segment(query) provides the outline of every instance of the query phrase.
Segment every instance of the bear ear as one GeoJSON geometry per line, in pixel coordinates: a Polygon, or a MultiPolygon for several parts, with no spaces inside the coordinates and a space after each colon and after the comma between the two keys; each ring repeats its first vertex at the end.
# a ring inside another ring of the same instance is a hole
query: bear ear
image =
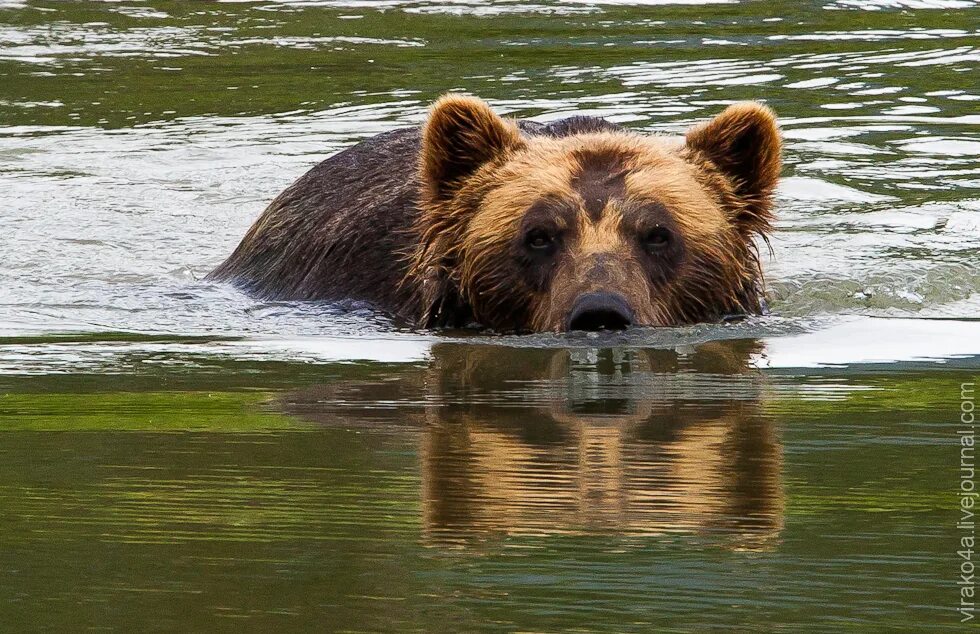
{"type": "Polygon", "coordinates": [[[476,98],[452,94],[441,97],[434,105],[423,132],[421,155],[421,173],[425,198],[431,202],[445,201],[455,193],[465,179],[475,173],[479,167],[508,150],[520,147],[523,143],[519,131],[515,125],[498,117],[485,102],[476,98]]]}
{"type": "Polygon", "coordinates": [[[781,137],[774,113],[766,106],[756,102],[744,102],[730,106],[709,122],[694,127],[686,133],[686,146],[700,153],[708,159],[729,179],[740,202],[734,221],[742,231],[766,234],[770,229],[772,220],[771,199],[781,171],[781,137]]]}

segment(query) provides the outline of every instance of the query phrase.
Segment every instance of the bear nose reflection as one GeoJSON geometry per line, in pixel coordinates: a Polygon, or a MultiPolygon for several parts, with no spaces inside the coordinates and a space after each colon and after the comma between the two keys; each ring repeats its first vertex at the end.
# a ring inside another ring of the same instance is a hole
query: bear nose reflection
{"type": "Polygon", "coordinates": [[[583,295],[574,304],[568,319],[568,330],[594,331],[605,330],[622,330],[633,324],[634,314],[627,301],[621,296],[613,293],[603,292],[595,292],[583,295]]]}
{"type": "Polygon", "coordinates": [[[458,546],[511,535],[601,534],[657,538],[682,534],[715,541],[734,549],[769,549],[777,540],[783,525],[782,450],[774,425],[762,408],[763,378],[749,367],[749,360],[762,349],[756,341],[706,343],[687,353],[658,350],[548,350],[462,344],[436,344],[428,367],[405,368],[402,376],[324,385],[307,394],[292,394],[282,402],[289,411],[325,424],[378,426],[387,423],[418,434],[422,491],[422,529],[427,544],[458,546]],[[351,408],[364,402],[363,413],[351,408]],[[384,401],[387,410],[371,406],[384,401]]]}

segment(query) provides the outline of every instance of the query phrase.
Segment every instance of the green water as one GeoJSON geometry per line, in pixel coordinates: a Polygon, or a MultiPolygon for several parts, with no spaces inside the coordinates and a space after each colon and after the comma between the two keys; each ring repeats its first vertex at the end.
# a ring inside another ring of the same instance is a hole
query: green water
{"type": "Polygon", "coordinates": [[[428,364],[363,363],[309,367],[228,364],[219,372],[165,373],[119,378],[91,375],[5,379],[0,404],[1,597],[5,629],[235,630],[440,631],[676,630],[740,627],[837,630],[890,626],[950,631],[955,603],[955,448],[951,443],[962,381],[973,380],[974,369],[917,367],[900,374],[879,368],[761,374],[741,365],[757,342],[707,344],[687,356],[668,351],[608,350],[590,358],[565,351],[439,344],[428,364]]]}
{"type": "Polygon", "coordinates": [[[648,2],[389,2],[0,2],[0,579],[0,631],[502,631],[956,631],[960,624],[960,420],[980,371],[980,124],[978,83],[980,4],[965,0],[660,4],[648,2]],[[787,145],[773,258],[765,263],[774,315],[741,323],[611,334],[515,337],[404,331],[364,309],[258,301],[201,278],[229,253],[266,202],[314,163],[366,136],[424,120],[427,103],[450,88],[479,94],[502,112],[543,120],[592,113],[644,130],[676,132],[740,99],[764,99],[779,113],[787,145]]]}

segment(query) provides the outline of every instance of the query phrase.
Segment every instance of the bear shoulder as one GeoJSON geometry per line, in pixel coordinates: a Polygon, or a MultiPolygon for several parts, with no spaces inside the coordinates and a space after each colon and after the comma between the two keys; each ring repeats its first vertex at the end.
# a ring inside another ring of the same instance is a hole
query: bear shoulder
{"type": "Polygon", "coordinates": [[[403,128],[373,136],[318,163],[275,198],[252,226],[231,256],[210,274],[209,279],[231,282],[250,293],[266,299],[293,300],[358,299],[389,309],[400,302],[400,282],[405,270],[400,253],[412,247],[411,231],[417,212],[418,175],[417,165],[421,136],[419,128],[403,128]]]}
{"type": "MultiPolygon", "coordinates": [[[[254,223],[231,256],[209,275],[209,280],[228,281],[261,298],[281,300],[364,300],[383,310],[413,319],[417,308],[416,290],[402,283],[409,266],[410,255],[417,245],[420,196],[419,161],[422,143],[422,127],[395,129],[366,139],[318,163],[277,196],[254,223]]],[[[523,137],[563,137],[594,132],[620,130],[619,126],[595,117],[576,116],[545,124],[526,120],[515,122],[523,137]]]]}

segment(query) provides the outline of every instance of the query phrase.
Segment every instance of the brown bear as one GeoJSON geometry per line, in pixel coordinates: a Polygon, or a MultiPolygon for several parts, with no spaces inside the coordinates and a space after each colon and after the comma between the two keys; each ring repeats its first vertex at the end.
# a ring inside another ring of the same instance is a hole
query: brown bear
{"type": "Polygon", "coordinates": [[[781,169],[781,141],[774,115],[766,106],[751,102],[732,105],[712,120],[688,130],[684,138],[639,134],[598,118],[574,117],[547,125],[499,118],[481,99],[450,94],[437,101],[424,128],[400,129],[368,139],[320,163],[278,196],[250,229],[234,253],[208,277],[228,281],[264,298],[287,300],[361,300],[422,327],[481,326],[504,331],[614,330],[632,325],[668,326],[718,320],[732,314],[755,314],[763,311],[762,278],[755,238],[766,240],[772,223],[772,195],[781,169]]]}

